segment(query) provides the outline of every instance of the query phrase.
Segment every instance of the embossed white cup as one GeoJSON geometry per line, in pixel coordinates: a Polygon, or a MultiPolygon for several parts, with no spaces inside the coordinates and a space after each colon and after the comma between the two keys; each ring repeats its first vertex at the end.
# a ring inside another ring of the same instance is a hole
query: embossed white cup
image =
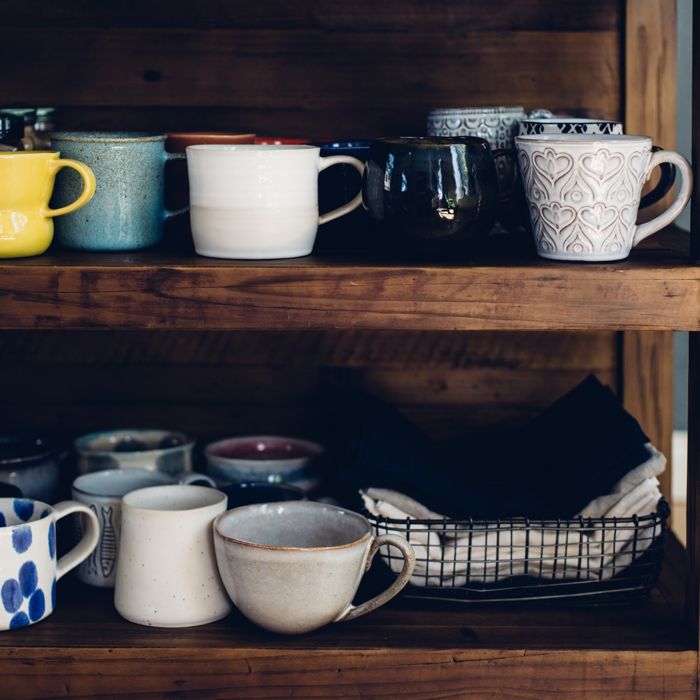
{"type": "Polygon", "coordinates": [[[652,140],[647,136],[615,135],[531,135],[515,137],[519,164],[525,187],[537,251],[540,256],[554,260],[577,261],[611,261],[624,259],[639,242],[673,222],[688,203],[692,187],[692,173],[689,163],[678,153],[660,150],[652,154],[652,140]],[[642,188],[656,166],[667,162],[675,166],[681,175],[681,184],[675,199],[665,211],[646,223],[636,224],[642,188]]]}
{"type": "Polygon", "coordinates": [[[186,148],[190,189],[190,212],[192,233],[196,252],[203,256],[234,259],[274,259],[300,257],[311,253],[319,226],[349,213],[361,206],[362,200],[359,192],[351,202],[321,216],[318,209],[318,173],[333,165],[344,164],[353,165],[362,176],[365,164],[350,156],[320,157],[320,148],[308,145],[197,145],[186,148]]]}

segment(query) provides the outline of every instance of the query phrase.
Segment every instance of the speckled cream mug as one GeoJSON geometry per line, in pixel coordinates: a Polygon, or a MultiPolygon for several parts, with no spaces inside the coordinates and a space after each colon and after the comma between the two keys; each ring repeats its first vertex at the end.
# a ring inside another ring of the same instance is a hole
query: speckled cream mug
{"type": "Polygon", "coordinates": [[[219,515],[214,522],[214,538],[217,561],[223,582],[232,600],[241,613],[258,625],[273,632],[289,634],[305,633],[334,622],[354,619],[374,610],[390,600],[407,584],[416,563],[412,546],[403,538],[395,535],[374,536],[369,522],[361,515],[341,508],[310,501],[295,501],[244,506],[219,515]],[[403,557],[403,567],[394,583],[379,595],[357,606],[351,604],[362,578],[380,547],[388,545],[397,548],[403,557]]]}
{"type": "Polygon", "coordinates": [[[115,606],[120,615],[131,622],[155,627],[186,627],[204,624],[223,618],[231,611],[231,605],[218,573],[211,529],[214,518],[227,509],[227,495],[216,489],[191,485],[167,485],[150,487],[133,491],[122,498],[121,528],[115,588],[115,606]]]}

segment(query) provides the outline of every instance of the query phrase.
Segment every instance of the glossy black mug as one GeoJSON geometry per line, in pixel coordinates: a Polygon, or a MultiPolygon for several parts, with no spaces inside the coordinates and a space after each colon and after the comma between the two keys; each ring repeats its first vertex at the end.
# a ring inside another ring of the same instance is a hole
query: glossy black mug
{"type": "Polygon", "coordinates": [[[486,140],[475,137],[446,138],[440,137],[401,137],[377,139],[371,143],[363,184],[363,202],[374,224],[378,243],[395,257],[439,257],[470,254],[488,235],[494,223],[499,199],[499,188],[493,154],[486,140]]]}

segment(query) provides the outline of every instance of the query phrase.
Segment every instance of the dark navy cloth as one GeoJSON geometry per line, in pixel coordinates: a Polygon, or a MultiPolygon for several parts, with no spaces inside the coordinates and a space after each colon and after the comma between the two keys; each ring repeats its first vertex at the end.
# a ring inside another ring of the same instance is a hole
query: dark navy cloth
{"type": "Polygon", "coordinates": [[[374,397],[357,394],[338,396],[335,405],[342,407],[336,419],[332,448],[337,468],[337,493],[349,507],[358,507],[357,489],[372,487],[390,488],[405,493],[435,511],[454,518],[472,517],[489,519],[523,516],[538,518],[567,518],[576,514],[595,498],[606,493],[628,472],[649,458],[645,446],[648,439],[634,417],[627,413],[612,390],[590,376],[528,424],[512,429],[493,430],[463,441],[459,447],[448,450],[438,445],[394,408],[374,397]]]}

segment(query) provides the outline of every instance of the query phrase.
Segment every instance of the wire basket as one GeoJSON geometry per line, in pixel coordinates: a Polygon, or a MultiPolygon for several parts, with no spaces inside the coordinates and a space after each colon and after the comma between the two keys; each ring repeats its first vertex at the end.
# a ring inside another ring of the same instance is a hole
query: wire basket
{"type": "MultiPolygon", "coordinates": [[[[413,546],[416,553],[416,565],[409,585],[404,589],[403,596],[465,603],[484,602],[541,601],[592,604],[619,604],[643,600],[657,581],[662,562],[665,537],[670,510],[666,501],[660,500],[655,513],[623,518],[584,518],[545,520],[515,518],[492,521],[442,519],[438,520],[392,519],[366,514],[376,534],[396,534],[405,537],[413,546]]],[[[397,550],[384,545],[379,551],[383,561],[397,574],[402,568],[403,560],[397,550]]]]}

